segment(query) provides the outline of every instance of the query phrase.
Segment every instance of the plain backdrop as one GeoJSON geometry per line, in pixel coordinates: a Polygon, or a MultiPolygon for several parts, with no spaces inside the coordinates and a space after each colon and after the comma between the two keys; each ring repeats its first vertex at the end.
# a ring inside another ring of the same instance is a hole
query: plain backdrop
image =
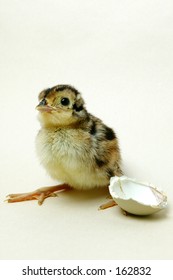
{"type": "Polygon", "coordinates": [[[173,2],[169,0],[133,0],[129,1],[109,0],[12,0],[0,0],[0,159],[0,259],[173,259],[173,224],[172,220],[173,186],[172,162],[173,154],[173,51],[173,2]],[[82,92],[88,111],[100,118],[108,125],[114,129],[119,139],[123,160],[123,168],[126,175],[139,180],[151,182],[163,190],[168,196],[169,209],[148,217],[124,216],[119,208],[115,207],[102,211],[98,211],[99,205],[105,202],[108,194],[107,190],[97,190],[86,192],[73,191],[61,194],[56,198],[48,198],[40,208],[35,200],[23,203],[9,204],[4,202],[5,196],[10,193],[31,191],[42,186],[50,186],[58,183],[51,179],[40,165],[35,152],[35,137],[39,128],[35,107],[38,101],[37,96],[42,89],[63,83],[72,85],[82,92]]]}

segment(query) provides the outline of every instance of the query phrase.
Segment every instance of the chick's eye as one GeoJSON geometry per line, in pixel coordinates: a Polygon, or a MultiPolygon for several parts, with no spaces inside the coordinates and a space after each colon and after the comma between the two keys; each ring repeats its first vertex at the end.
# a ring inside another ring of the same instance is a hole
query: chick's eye
{"type": "Polygon", "coordinates": [[[69,105],[70,102],[68,98],[63,98],[61,99],[61,103],[64,107],[65,106],[69,105]]]}

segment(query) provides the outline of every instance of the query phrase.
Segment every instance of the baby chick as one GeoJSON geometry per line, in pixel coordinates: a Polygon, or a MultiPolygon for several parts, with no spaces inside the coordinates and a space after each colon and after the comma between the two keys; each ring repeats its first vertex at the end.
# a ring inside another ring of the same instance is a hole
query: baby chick
{"type": "MultiPolygon", "coordinates": [[[[50,175],[50,176],[59,181],[63,182],[63,184],[51,187],[41,188],[31,193],[13,194],[9,195],[7,201],[10,202],[17,202],[27,200],[37,199],[40,205],[46,197],[55,196],[55,192],[72,188],[82,190],[87,190],[98,187],[104,187],[109,185],[110,176],[121,176],[122,172],[120,167],[121,157],[117,138],[113,130],[107,126],[98,118],[89,113],[85,107],[84,101],[79,91],[69,85],[58,85],[42,91],[39,95],[39,103],[36,108],[39,112],[39,119],[41,128],[36,138],[36,149],[41,163],[50,175]]],[[[115,205],[112,200],[100,208],[105,208],[115,205]]]]}

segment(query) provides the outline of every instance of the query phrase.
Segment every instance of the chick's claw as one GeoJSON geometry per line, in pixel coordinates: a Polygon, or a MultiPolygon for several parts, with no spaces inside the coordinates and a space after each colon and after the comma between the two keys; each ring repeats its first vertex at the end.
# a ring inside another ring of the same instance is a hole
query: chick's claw
{"type": "Polygon", "coordinates": [[[26,193],[10,194],[7,196],[7,200],[5,200],[9,203],[20,202],[30,200],[38,200],[38,204],[41,205],[43,205],[42,204],[46,198],[50,197],[54,197],[58,195],[54,192],[69,190],[72,189],[66,184],[62,184],[60,185],[49,187],[45,187],[38,189],[33,192],[26,193]]]}

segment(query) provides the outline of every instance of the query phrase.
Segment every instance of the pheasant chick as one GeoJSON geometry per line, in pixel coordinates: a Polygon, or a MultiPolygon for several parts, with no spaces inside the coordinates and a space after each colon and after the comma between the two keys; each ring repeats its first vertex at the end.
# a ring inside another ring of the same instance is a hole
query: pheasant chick
{"type": "MultiPolygon", "coordinates": [[[[51,187],[41,188],[31,193],[13,194],[9,195],[7,201],[10,202],[16,202],[28,200],[37,199],[40,205],[46,197],[55,196],[57,191],[67,190],[72,188],[82,190],[87,190],[98,187],[99,188],[108,186],[111,176],[121,176],[122,172],[120,166],[121,158],[118,140],[113,130],[107,126],[98,118],[89,113],[85,107],[84,101],[79,91],[73,87],[68,85],[58,85],[42,91],[39,95],[39,103],[36,108],[39,112],[39,119],[41,128],[36,138],[36,148],[40,161],[51,177],[59,181],[63,182],[63,184],[51,187]]],[[[112,200],[100,208],[107,208],[115,204],[112,200]]]]}

